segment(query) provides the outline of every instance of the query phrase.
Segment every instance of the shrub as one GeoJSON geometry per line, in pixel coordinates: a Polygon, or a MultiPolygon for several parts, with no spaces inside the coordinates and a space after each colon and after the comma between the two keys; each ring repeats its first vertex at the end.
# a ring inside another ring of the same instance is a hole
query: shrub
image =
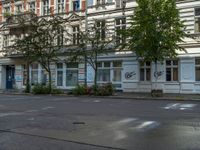
{"type": "Polygon", "coordinates": [[[50,90],[48,86],[40,84],[36,84],[32,89],[32,93],[35,94],[49,94],[50,92],[50,90]]]}
{"type": "Polygon", "coordinates": [[[97,87],[96,92],[93,93],[97,96],[108,96],[113,95],[114,91],[114,88],[112,84],[111,83],[107,83],[107,84],[100,86],[97,87]]]}
{"type": "Polygon", "coordinates": [[[84,95],[88,94],[87,91],[87,87],[86,87],[83,85],[79,85],[77,86],[73,89],[72,90],[72,94],[75,95],[84,95]]]}
{"type": "MultiPolygon", "coordinates": [[[[35,94],[50,94],[50,90],[48,86],[42,84],[38,84],[34,86],[32,90],[32,93],[35,94]]],[[[63,94],[63,91],[60,89],[52,88],[51,93],[52,94],[63,94]]]]}

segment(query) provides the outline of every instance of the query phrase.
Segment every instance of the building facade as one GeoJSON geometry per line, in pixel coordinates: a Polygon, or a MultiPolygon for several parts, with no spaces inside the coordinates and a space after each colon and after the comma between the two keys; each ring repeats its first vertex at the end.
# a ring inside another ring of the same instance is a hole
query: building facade
{"type": "MultiPolygon", "coordinates": [[[[134,9],[137,5],[135,0],[87,0],[58,0],[2,0],[0,3],[0,20],[2,29],[0,36],[0,48],[6,47],[13,42],[14,35],[10,35],[6,30],[4,26],[6,19],[6,15],[11,13],[16,15],[21,14],[27,11],[31,11],[40,17],[47,17],[50,15],[58,15],[69,19],[72,26],[68,29],[75,37],[80,30],[84,30],[98,20],[100,28],[106,25],[112,31],[129,27],[130,18],[134,13],[134,9]]],[[[180,52],[177,58],[172,60],[168,59],[158,64],[158,72],[159,76],[156,84],[159,89],[163,89],[164,93],[200,93],[200,40],[199,36],[200,30],[200,1],[192,0],[179,0],[177,3],[177,8],[180,13],[180,18],[185,21],[186,28],[185,32],[193,36],[195,38],[188,38],[184,39],[185,43],[181,44],[186,50],[188,53],[180,52]]],[[[156,80],[155,78],[154,63],[150,62],[142,63],[136,59],[136,56],[131,52],[113,52],[106,55],[102,55],[98,57],[98,75],[97,79],[99,84],[111,82],[118,89],[127,92],[150,92],[154,85],[156,80]]],[[[85,77],[85,67],[84,63],[66,63],[63,61],[65,56],[60,56],[60,63],[51,63],[53,84],[57,87],[63,89],[70,89],[74,87],[78,84],[83,84],[85,77]]],[[[0,59],[0,88],[3,89],[13,89],[11,88],[21,89],[25,88],[26,68],[22,58],[11,58],[3,56],[0,59]]],[[[32,85],[39,83],[46,83],[49,77],[39,63],[32,63],[30,70],[30,76],[32,85]]],[[[86,76],[88,85],[92,85],[94,78],[94,70],[88,63],[87,68],[87,76],[86,76]]],[[[120,40],[117,42],[124,42],[120,40]]]]}

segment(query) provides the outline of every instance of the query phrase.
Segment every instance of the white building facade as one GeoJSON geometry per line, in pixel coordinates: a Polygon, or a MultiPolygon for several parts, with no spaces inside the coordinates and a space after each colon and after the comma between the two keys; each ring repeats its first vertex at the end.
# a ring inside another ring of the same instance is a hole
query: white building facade
{"type": "MultiPolygon", "coordinates": [[[[129,27],[130,17],[134,14],[134,9],[137,5],[134,0],[88,0],[86,5],[86,0],[25,0],[21,1],[13,0],[8,1],[1,1],[0,6],[0,17],[2,28],[6,19],[4,15],[8,12],[14,13],[21,12],[30,10],[34,11],[37,15],[42,17],[54,14],[55,15],[59,15],[65,18],[69,18],[73,27],[68,30],[73,34],[77,34],[80,30],[84,30],[98,20],[100,26],[106,26],[112,30],[125,28],[129,27]]],[[[186,49],[187,53],[183,52],[180,52],[177,58],[172,60],[167,59],[163,62],[158,64],[158,71],[160,75],[157,81],[157,85],[159,89],[163,89],[163,93],[200,93],[200,38],[198,38],[200,34],[200,1],[192,0],[179,0],[177,3],[177,7],[180,12],[180,19],[185,20],[186,32],[196,38],[194,39],[187,38],[182,46],[186,49]]],[[[143,64],[137,60],[133,52],[114,52],[98,57],[98,83],[101,84],[111,82],[118,89],[127,92],[150,92],[155,84],[154,68],[154,63],[150,62],[143,64]]],[[[65,89],[70,89],[74,87],[78,84],[83,84],[85,77],[85,69],[84,63],[66,63],[63,61],[66,56],[60,56],[60,63],[51,63],[53,84],[58,88],[65,89]]],[[[25,88],[26,68],[22,58],[10,58],[3,56],[0,59],[0,88],[3,89],[13,89],[11,88],[21,89],[25,88]]],[[[39,83],[43,83],[47,82],[48,76],[39,63],[32,63],[30,70],[30,76],[32,85],[39,83]]],[[[4,31],[0,35],[0,46],[1,48],[12,43],[12,37],[4,31]]],[[[88,85],[92,85],[94,78],[94,71],[88,63],[87,68],[87,76],[86,76],[88,85]]]]}

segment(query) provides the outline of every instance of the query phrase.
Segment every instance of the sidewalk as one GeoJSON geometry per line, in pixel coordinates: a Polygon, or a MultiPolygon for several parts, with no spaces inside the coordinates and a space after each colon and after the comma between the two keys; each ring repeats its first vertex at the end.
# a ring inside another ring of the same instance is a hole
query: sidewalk
{"type": "Polygon", "coordinates": [[[114,96],[110,96],[110,97],[120,99],[129,99],[146,100],[175,100],[179,101],[177,100],[184,101],[191,101],[189,100],[199,101],[200,103],[200,94],[164,94],[163,97],[152,97],[150,93],[141,93],[125,92],[116,92],[114,96]]]}

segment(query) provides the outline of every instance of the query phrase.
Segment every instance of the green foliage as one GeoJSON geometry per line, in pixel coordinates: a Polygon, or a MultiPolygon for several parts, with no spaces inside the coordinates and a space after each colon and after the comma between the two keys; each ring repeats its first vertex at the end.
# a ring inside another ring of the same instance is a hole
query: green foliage
{"type": "Polygon", "coordinates": [[[185,50],[177,43],[183,43],[183,38],[187,36],[184,31],[185,27],[183,23],[180,19],[178,10],[176,8],[176,0],[135,0],[138,4],[134,12],[132,19],[131,26],[127,30],[123,32],[126,37],[130,39],[123,47],[127,49],[135,52],[138,58],[142,58],[145,61],[163,61],[166,57],[173,58],[177,56],[178,50],[183,51],[185,50]]]}
{"type": "Polygon", "coordinates": [[[35,94],[50,94],[50,91],[48,86],[40,84],[35,85],[32,89],[32,93],[35,94]]]}
{"type": "Polygon", "coordinates": [[[50,90],[49,86],[47,86],[42,84],[38,84],[34,86],[32,90],[32,93],[35,94],[63,94],[63,91],[60,89],[52,88],[52,90],[50,90]]]}
{"type": "Polygon", "coordinates": [[[94,85],[91,87],[87,87],[83,85],[79,85],[75,88],[73,89],[71,93],[74,95],[88,95],[103,96],[108,96],[113,95],[114,91],[113,85],[110,83],[106,83],[108,84],[105,84],[101,86],[94,85]]]}
{"type": "Polygon", "coordinates": [[[113,95],[114,91],[114,88],[112,84],[111,83],[107,83],[107,84],[100,86],[98,86],[95,93],[94,94],[94,95],[99,96],[109,96],[113,95]]]}
{"type": "Polygon", "coordinates": [[[83,85],[79,85],[77,86],[73,89],[72,90],[72,94],[75,95],[87,95],[87,87],[83,85]]]}

